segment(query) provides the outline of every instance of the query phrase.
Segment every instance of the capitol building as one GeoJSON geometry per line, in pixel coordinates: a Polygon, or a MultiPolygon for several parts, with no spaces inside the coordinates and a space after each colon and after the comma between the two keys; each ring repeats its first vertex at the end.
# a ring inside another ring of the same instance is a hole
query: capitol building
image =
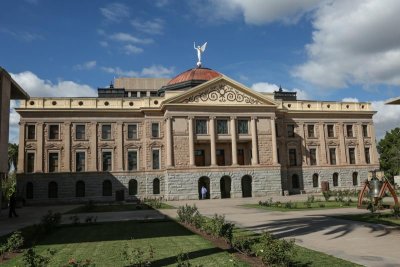
{"type": "Polygon", "coordinates": [[[273,93],[257,92],[218,72],[201,65],[183,72],[172,79],[158,78],[116,78],[109,88],[98,88],[98,97],[47,97],[22,100],[17,111],[20,115],[20,129],[18,171],[18,190],[28,203],[60,203],[92,201],[127,201],[139,198],[198,199],[200,188],[206,186],[208,198],[235,198],[317,192],[328,185],[331,190],[359,188],[367,176],[368,171],[379,168],[374,129],[372,118],[375,113],[367,102],[335,102],[298,99],[296,93],[279,90],[273,93]]]}

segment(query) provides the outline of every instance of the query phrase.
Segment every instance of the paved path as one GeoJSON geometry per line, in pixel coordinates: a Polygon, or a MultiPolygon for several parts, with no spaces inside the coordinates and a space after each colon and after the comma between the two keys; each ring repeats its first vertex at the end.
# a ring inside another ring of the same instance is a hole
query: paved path
{"type": "MultiPolygon", "coordinates": [[[[300,211],[286,212],[273,212],[257,209],[246,208],[238,206],[247,203],[257,203],[259,199],[225,199],[219,200],[185,201],[169,202],[169,204],[176,206],[187,204],[195,204],[203,215],[224,214],[226,219],[241,227],[256,231],[268,230],[279,237],[288,238],[295,238],[297,244],[315,250],[319,251],[366,266],[400,266],[400,229],[395,227],[376,225],[332,218],[326,215],[350,214],[368,212],[353,208],[326,210],[318,210],[299,212],[300,211]]],[[[162,210],[162,212],[171,216],[175,216],[175,210],[162,210]]],[[[277,197],[273,201],[282,200],[284,198],[277,197]]],[[[291,197],[292,201],[296,200],[291,197]]]]}

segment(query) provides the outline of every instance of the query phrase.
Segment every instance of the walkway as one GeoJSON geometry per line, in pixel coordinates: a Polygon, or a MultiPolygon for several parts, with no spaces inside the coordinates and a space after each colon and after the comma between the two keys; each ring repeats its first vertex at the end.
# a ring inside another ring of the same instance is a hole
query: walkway
{"type": "MultiPolygon", "coordinates": [[[[250,230],[259,231],[267,230],[279,237],[288,238],[294,238],[298,244],[307,248],[323,252],[349,261],[368,266],[400,266],[400,229],[395,227],[376,225],[332,218],[327,216],[332,215],[361,213],[367,211],[354,208],[327,210],[280,212],[246,208],[239,206],[248,203],[256,203],[261,199],[257,198],[250,199],[226,199],[195,201],[183,201],[169,202],[169,204],[176,206],[187,204],[196,204],[201,214],[211,216],[216,213],[220,214],[224,214],[227,220],[232,222],[239,226],[250,230]]],[[[162,212],[171,216],[175,216],[175,210],[162,210],[162,212]]],[[[283,197],[274,197],[274,201],[288,200],[283,197]]],[[[293,201],[303,196],[288,197],[293,201]]]]}

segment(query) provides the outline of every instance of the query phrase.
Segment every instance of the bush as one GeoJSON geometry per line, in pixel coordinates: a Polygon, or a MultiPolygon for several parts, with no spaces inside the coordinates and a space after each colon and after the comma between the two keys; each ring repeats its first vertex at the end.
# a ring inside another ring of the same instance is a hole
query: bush
{"type": "Polygon", "coordinates": [[[128,245],[126,244],[124,249],[121,254],[124,259],[128,262],[129,266],[134,267],[142,267],[151,266],[152,261],[154,257],[154,250],[152,246],[151,247],[150,245],[148,249],[137,248],[129,249],[128,245]]]}
{"type": "Polygon", "coordinates": [[[392,209],[392,216],[396,218],[400,218],[400,206],[397,204],[398,205],[394,205],[392,209]]]}
{"type": "Polygon", "coordinates": [[[267,265],[287,266],[291,265],[292,261],[292,257],[294,254],[294,240],[287,241],[282,239],[282,240],[274,238],[270,233],[264,232],[261,236],[257,251],[257,256],[260,256],[263,263],[267,265]]]}
{"type": "Polygon", "coordinates": [[[89,259],[82,260],[70,259],[65,267],[69,266],[74,267],[92,267],[96,265],[89,259]]]}
{"type": "Polygon", "coordinates": [[[185,206],[181,206],[179,207],[177,212],[178,216],[178,220],[181,222],[193,225],[195,215],[199,213],[197,208],[195,205],[191,206],[190,206],[186,204],[185,206]]]}
{"type": "Polygon", "coordinates": [[[246,255],[251,256],[255,254],[252,249],[255,244],[257,243],[257,239],[253,237],[244,236],[240,236],[238,237],[234,237],[232,243],[232,247],[238,251],[246,255]]]}
{"type": "Polygon", "coordinates": [[[325,206],[325,204],[323,203],[319,203],[319,207],[322,208],[326,207],[325,206]]]}
{"type": "Polygon", "coordinates": [[[328,190],[328,191],[323,192],[323,196],[324,196],[326,202],[328,202],[332,195],[332,191],[328,190]]]}
{"type": "Polygon", "coordinates": [[[180,267],[190,267],[192,266],[189,260],[189,257],[187,253],[184,253],[182,252],[177,255],[177,261],[176,259],[177,265],[175,266],[180,267]]]}
{"type": "Polygon", "coordinates": [[[22,247],[24,243],[24,239],[20,231],[16,231],[7,239],[6,244],[6,250],[10,252],[18,252],[22,247]]]}
{"type": "Polygon", "coordinates": [[[307,200],[307,202],[313,203],[315,200],[315,199],[314,195],[308,195],[307,200]]]}
{"type": "Polygon", "coordinates": [[[143,202],[150,207],[154,209],[160,209],[162,207],[162,203],[161,199],[156,199],[158,198],[153,199],[149,198],[145,198],[143,202]]]}
{"type": "Polygon", "coordinates": [[[79,216],[75,215],[71,216],[69,218],[72,222],[75,226],[76,225],[80,223],[80,219],[79,216]]]}
{"type": "Polygon", "coordinates": [[[53,213],[50,209],[47,214],[42,217],[41,222],[45,232],[48,233],[52,232],[60,223],[61,219],[61,214],[59,213],[53,213]]]}
{"type": "Polygon", "coordinates": [[[24,266],[29,267],[42,267],[47,266],[47,265],[49,262],[49,257],[47,257],[40,255],[35,252],[34,248],[28,248],[23,255],[23,258],[24,266]]]}
{"type": "Polygon", "coordinates": [[[259,200],[259,205],[268,207],[272,207],[274,205],[273,198],[270,198],[270,199],[264,202],[260,201],[259,200]]]}
{"type": "Polygon", "coordinates": [[[1,245],[0,248],[0,259],[2,259],[3,260],[5,256],[5,254],[7,250],[6,246],[5,245],[1,245]]]}
{"type": "Polygon", "coordinates": [[[304,206],[308,208],[312,208],[312,203],[308,201],[306,201],[305,203],[304,201],[304,206]]]}

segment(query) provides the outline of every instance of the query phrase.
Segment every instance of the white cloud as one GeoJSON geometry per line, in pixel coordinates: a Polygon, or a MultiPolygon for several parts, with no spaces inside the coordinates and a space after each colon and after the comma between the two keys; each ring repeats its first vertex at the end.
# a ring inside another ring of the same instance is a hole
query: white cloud
{"type": "MultiPolygon", "coordinates": [[[[13,79],[32,97],[93,97],[97,96],[97,92],[91,87],[87,85],[81,84],[76,83],[72,81],[59,81],[55,83],[50,82],[52,81],[40,79],[37,75],[29,71],[19,73],[10,75],[14,78],[13,79]]],[[[18,106],[18,101],[11,101],[10,106],[10,135],[9,140],[14,143],[18,143],[18,135],[19,127],[18,129],[19,116],[16,112],[14,108],[18,106]]]]}
{"type": "Polygon", "coordinates": [[[129,44],[127,46],[126,44],[123,48],[126,54],[130,55],[131,54],[138,54],[143,52],[143,49],[139,47],[129,44]]]}
{"type": "Polygon", "coordinates": [[[126,5],[119,3],[111,3],[113,4],[108,4],[106,7],[100,8],[100,11],[103,16],[109,21],[114,22],[119,22],[123,19],[129,17],[130,14],[129,9],[126,5]]]}
{"type": "Polygon", "coordinates": [[[99,44],[103,47],[108,47],[108,42],[106,41],[100,41],[99,44]]]}
{"type": "Polygon", "coordinates": [[[342,101],[345,102],[358,102],[360,101],[356,98],[346,97],[348,98],[343,98],[342,101]]]}
{"type": "Polygon", "coordinates": [[[320,1],[316,0],[305,0],[301,1],[285,0],[275,1],[277,0],[210,0],[206,3],[203,1],[192,2],[193,10],[202,20],[231,20],[235,19],[239,16],[243,16],[244,20],[247,24],[260,25],[277,21],[289,24],[297,23],[302,16],[315,8],[320,1]]]}
{"type": "Polygon", "coordinates": [[[123,70],[119,67],[102,67],[102,70],[108,73],[114,74],[119,76],[132,77],[170,77],[174,72],[174,67],[166,67],[159,65],[151,65],[153,66],[143,68],[141,71],[129,70],[123,70]]]}
{"type": "Polygon", "coordinates": [[[94,68],[94,66],[95,68],[97,63],[94,59],[93,61],[88,61],[81,64],[78,64],[74,66],[74,69],[77,70],[89,70],[94,68]]]}
{"type": "Polygon", "coordinates": [[[110,39],[122,42],[128,42],[142,44],[146,44],[153,43],[153,40],[148,38],[139,38],[127,33],[123,33],[121,32],[119,33],[111,34],[110,39]]]}
{"type": "MultiPolygon", "coordinates": [[[[252,89],[259,92],[268,92],[272,93],[279,90],[279,86],[275,84],[271,84],[267,82],[258,82],[260,83],[255,83],[252,85],[251,86],[252,89]]],[[[289,89],[283,88],[282,87],[283,91],[292,92],[297,92],[297,99],[301,100],[305,100],[309,99],[309,96],[307,92],[303,90],[297,88],[289,89]]]]}
{"type": "Polygon", "coordinates": [[[400,123],[400,105],[385,105],[384,101],[372,101],[372,109],[378,112],[373,116],[373,119],[375,126],[377,141],[383,138],[386,132],[396,127],[399,127],[400,123]]]}
{"type": "Polygon", "coordinates": [[[132,26],[135,28],[135,29],[148,34],[162,34],[164,26],[164,21],[161,19],[156,18],[156,19],[146,21],[142,21],[138,19],[131,21],[132,26]]]}
{"type": "Polygon", "coordinates": [[[379,1],[371,0],[335,1],[328,4],[320,5],[316,12],[312,23],[314,30],[311,43],[306,46],[308,61],[294,69],[294,75],[323,88],[339,88],[348,86],[352,84],[361,84],[365,86],[377,84],[400,85],[400,34],[398,25],[400,25],[400,1],[394,0],[383,0],[379,1]]]}

